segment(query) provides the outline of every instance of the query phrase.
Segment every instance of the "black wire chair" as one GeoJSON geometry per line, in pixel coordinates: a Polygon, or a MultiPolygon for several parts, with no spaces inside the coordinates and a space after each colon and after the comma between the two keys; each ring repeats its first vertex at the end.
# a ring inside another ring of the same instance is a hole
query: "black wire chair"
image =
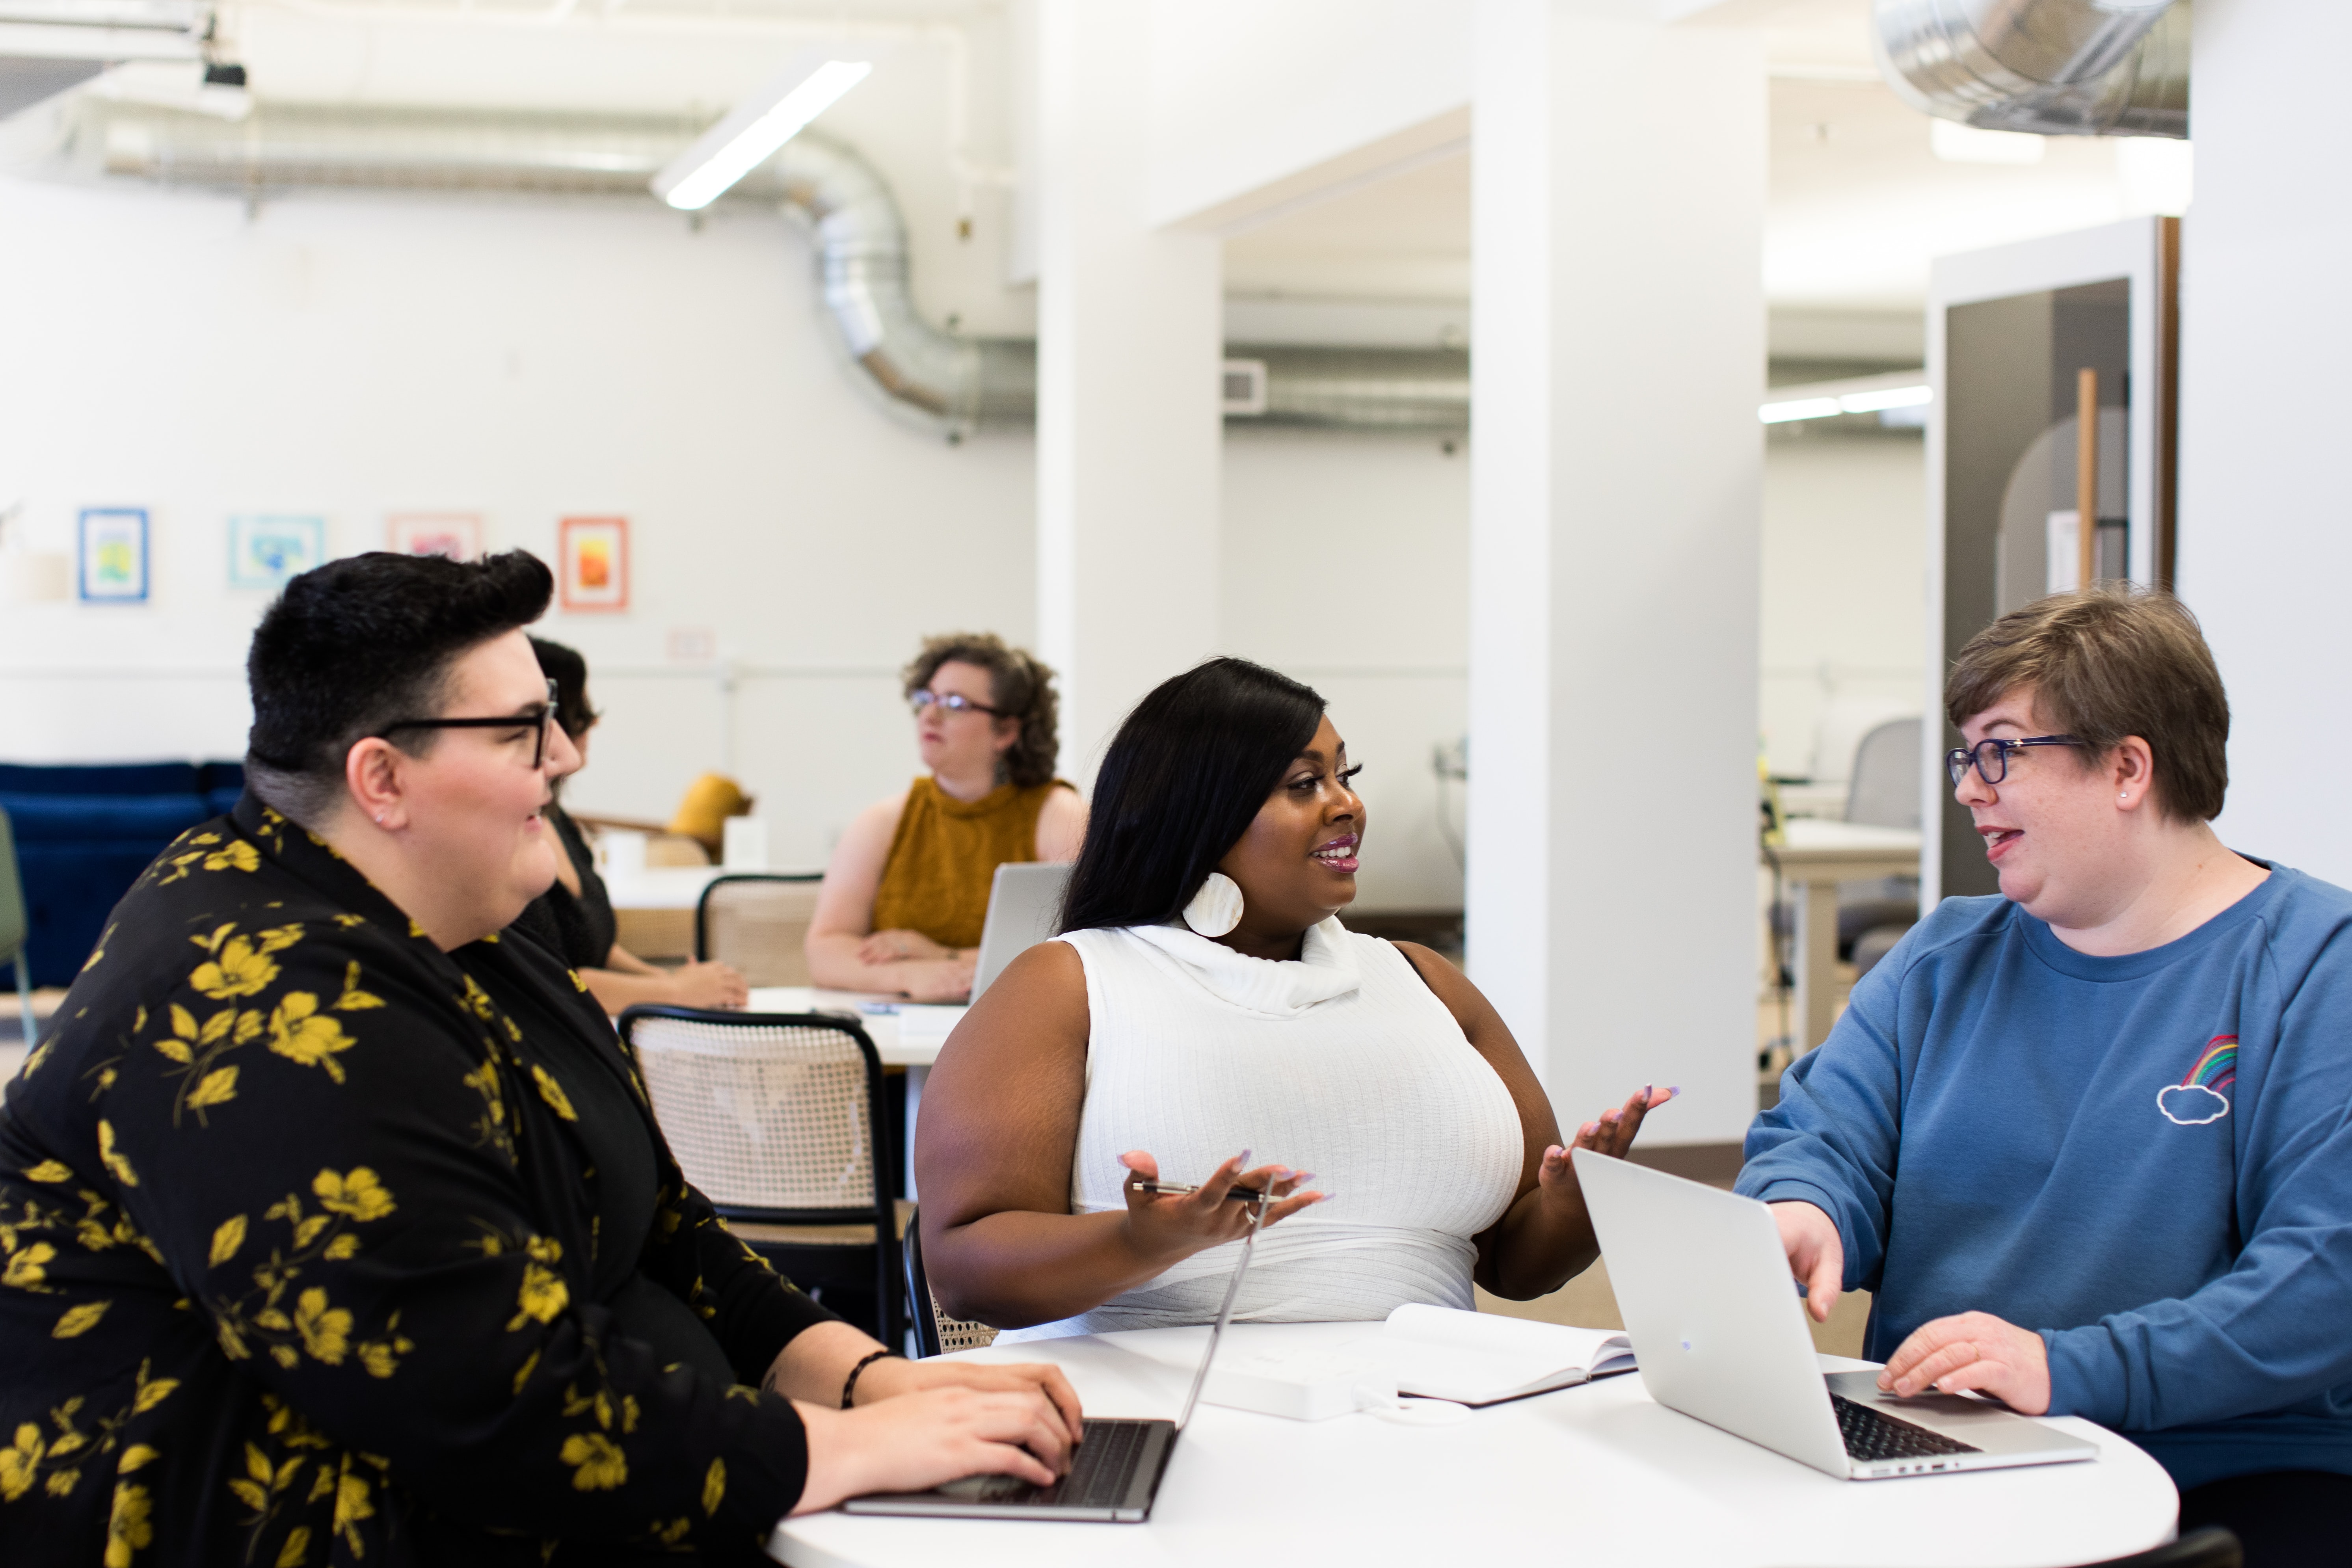
{"type": "Polygon", "coordinates": [[[931,1291],[922,1258],[918,1209],[909,1207],[902,1247],[907,1271],[907,1293],[918,1355],[926,1358],[992,1344],[1000,1331],[975,1321],[957,1318],[941,1312],[931,1291]]]}
{"type": "Polygon", "coordinates": [[[2081,1568],[2243,1568],[2243,1553],[2238,1538],[2226,1529],[2216,1526],[2197,1530],[2168,1543],[2141,1553],[2085,1565],[2081,1568]]]}

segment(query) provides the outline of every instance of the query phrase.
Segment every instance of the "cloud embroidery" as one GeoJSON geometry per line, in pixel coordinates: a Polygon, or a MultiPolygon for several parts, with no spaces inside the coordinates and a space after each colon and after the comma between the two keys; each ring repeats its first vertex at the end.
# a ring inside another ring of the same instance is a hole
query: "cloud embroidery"
{"type": "Polygon", "coordinates": [[[2231,1100],[2220,1091],[2234,1083],[2238,1042],[2234,1034],[2212,1037],[2196,1062],[2179,1083],[2168,1084],[2159,1089],[2157,1100],[2160,1113],[2169,1121],[2181,1126],[2206,1125],[2229,1114],[2231,1100]]]}
{"type": "Polygon", "coordinates": [[[2171,1084],[2160,1089],[2158,1098],[2159,1110],[2168,1121],[2182,1126],[2204,1125],[2225,1116],[2230,1109],[2228,1099],[2205,1086],[2171,1084]]]}

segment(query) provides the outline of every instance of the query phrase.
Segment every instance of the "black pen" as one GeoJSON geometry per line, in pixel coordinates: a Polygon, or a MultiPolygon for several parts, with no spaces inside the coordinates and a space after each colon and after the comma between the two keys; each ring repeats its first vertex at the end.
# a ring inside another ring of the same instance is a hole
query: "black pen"
{"type": "MultiPolygon", "coordinates": [[[[1129,1189],[1154,1195],[1181,1196],[1194,1195],[1203,1190],[1201,1186],[1148,1181],[1132,1181],[1125,1184],[1129,1189]]],[[[1224,1199],[1262,1202],[1269,1195],[1265,1191],[1235,1185],[1228,1189],[1224,1199]]]]}

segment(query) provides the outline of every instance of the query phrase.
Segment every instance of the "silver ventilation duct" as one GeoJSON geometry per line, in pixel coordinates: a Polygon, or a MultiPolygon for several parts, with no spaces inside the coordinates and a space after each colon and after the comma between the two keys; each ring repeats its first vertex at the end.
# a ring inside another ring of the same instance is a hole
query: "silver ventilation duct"
{"type": "Polygon", "coordinates": [[[1873,42],[1882,73],[1901,97],[1930,115],[1988,129],[2049,134],[2188,137],[2191,0],[1874,0],[1873,42]]]}
{"type": "MultiPolygon", "coordinates": [[[[264,196],[290,189],[330,187],[617,195],[650,202],[647,181],[702,129],[681,120],[260,105],[237,122],[84,99],[70,121],[66,161],[85,173],[264,196]]],[[[923,321],[912,301],[906,227],[887,186],[853,149],[805,131],[726,197],[727,202],[777,201],[812,225],[820,299],[836,341],[859,373],[856,377],[893,416],[955,440],[978,428],[1030,426],[1035,418],[1035,347],[1029,340],[961,337],[923,321]]],[[[1263,346],[1230,351],[1263,366],[1263,396],[1227,416],[1234,425],[1457,434],[1468,427],[1468,358],[1462,351],[1263,346]]]]}

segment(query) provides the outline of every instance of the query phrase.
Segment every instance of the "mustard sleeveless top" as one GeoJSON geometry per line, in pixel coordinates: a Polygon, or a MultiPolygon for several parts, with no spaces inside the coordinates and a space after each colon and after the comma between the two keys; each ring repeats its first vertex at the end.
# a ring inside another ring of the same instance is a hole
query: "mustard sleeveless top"
{"type": "Polygon", "coordinates": [[[1003,783],[978,800],[965,804],[943,793],[930,776],[921,776],[910,784],[877,890],[871,930],[913,930],[947,947],[973,948],[980,943],[995,868],[1003,863],[1034,861],[1037,822],[1045,800],[1054,790],[1075,787],[1058,779],[1027,788],[1003,783]]]}

